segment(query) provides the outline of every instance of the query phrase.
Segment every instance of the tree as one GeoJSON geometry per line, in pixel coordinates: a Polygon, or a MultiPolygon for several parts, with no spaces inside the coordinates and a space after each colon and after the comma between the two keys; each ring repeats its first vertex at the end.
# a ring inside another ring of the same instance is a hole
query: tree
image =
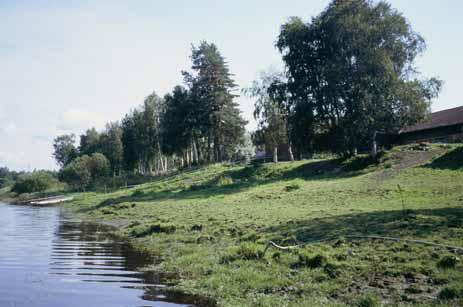
{"type": "Polygon", "coordinates": [[[75,145],[75,134],[69,134],[67,135],[62,135],[55,138],[53,145],[54,149],[53,156],[60,167],[63,167],[70,163],[72,160],[78,156],[78,151],[75,145]]]}
{"type": "Polygon", "coordinates": [[[161,133],[160,128],[161,116],[164,111],[164,100],[158,96],[154,92],[146,98],[142,107],[134,110],[123,119],[122,124],[122,133],[123,155],[125,164],[128,169],[132,170],[136,169],[140,173],[144,174],[151,173],[161,173],[166,171],[167,163],[161,151],[161,133]]]}
{"type": "Polygon", "coordinates": [[[286,65],[287,82],[286,86],[287,96],[294,112],[293,124],[299,147],[303,150],[311,150],[316,134],[327,134],[335,141],[330,146],[331,150],[353,154],[358,147],[369,145],[375,148],[377,133],[395,133],[407,124],[412,124],[422,119],[426,114],[432,100],[439,92],[442,83],[438,79],[419,80],[414,64],[415,58],[425,50],[425,43],[422,37],[414,31],[403,15],[383,1],[354,0],[348,1],[334,0],[323,12],[308,23],[304,23],[300,18],[293,18],[282,26],[277,44],[286,65]],[[308,144],[302,147],[304,140],[308,144]]]}
{"type": "Polygon", "coordinates": [[[95,153],[90,156],[86,155],[83,155],[75,159],[61,170],[59,176],[60,179],[77,189],[81,189],[84,190],[93,182],[108,175],[110,169],[110,165],[109,161],[103,154],[99,153],[95,153]]]}
{"type": "Polygon", "coordinates": [[[89,158],[86,162],[87,162],[87,166],[90,172],[92,180],[95,180],[104,177],[108,176],[110,169],[110,162],[106,157],[106,156],[100,153],[93,153],[89,158]]]}
{"type": "Polygon", "coordinates": [[[161,150],[160,127],[160,117],[163,112],[164,104],[164,100],[154,92],[145,99],[143,107],[143,119],[140,133],[142,136],[142,158],[145,170],[147,170],[152,174],[154,165],[154,173],[160,173],[165,172],[167,167],[161,150]]]}
{"type": "MultiPolygon", "coordinates": [[[[286,110],[285,99],[274,99],[282,96],[277,95],[276,87],[282,82],[282,74],[274,71],[268,71],[262,72],[259,79],[254,81],[250,87],[244,90],[245,94],[256,99],[255,104],[254,117],[257,122],[259,131],[261,131],[266,147],[273,149],[273,162],[278,162],[278,145],[286,143],[291,147],[289,128],[289,110],[286,110]]],[[[291,149],[291,160],[293,160],[291,149]]]]}
{"type": "Polygon", "coordinates": [[[105,131],[101,134],[101,150],[104,156],[108,158],[113,176],[120,173],[122,168],[123,160],[123,150],[122,135],[123,133],[121,127],[118,122],[111,122],[106,125],[105,131]]]}
{"type": "Polygon", "coordinates": [[[88,155],[84,155],[77,158],[67,165],[60,170],[59,179],[65,182],[71,186],[76,189],[80,189],[85,190],[90,183],[92,175],[89,166],[89,159],[90,159],[88,155]]]}
{"type": "Polygon", "coordinates": [[[230,72],[227,64],[215,45],[202,41],[198,47],[193,46],[191,56],[193,73],[183,72],[186,84],[188,85],[191,93],[191,98],[195,106],[195,122],[202,135],[207,141],[207,151],[208,161],[212,162],[215,161],[219,162],[227,158],[237,145],[243,141],[244,127],[246,122],[241,116],[238,106],[233,100],[236,96],[233,92],[236,86],[230,72]]]}
{"type": "Polygon", "coordinates": [[[12,191],[19,194],[25,193],[29,193],[42,192],[59,185],[58,181],[53,175],[48,172],[42,171],[37,171],[30,174],[20,176],[12,186],[12,191]]]}
{"type": "Polygon", "coordinates": [[[0,189],[5,187],[7,186],[11,186],[14,182],[17,176],[17,174],[16,173],[11,171],[6,167],[0,167],[0,189]]]}
{"type": "Polygon", "coordinates": [[[135,109],[130,113],[126,115],[122,121],[122,133],[123,155],[124,165],[126,170],[133,171],[139,168],[140,155],[139,148],[141,147],[140,140],[139,129],[137,129],[141,120],[141,112],[135,109]]]}
{"type": "Polygon", "coordinates": [[[200,133],[198,118],[192,98],[189,91],[185,88],[181,86],[176,86],[171,93],[167,94],[164,98],[165,104],[165,108],[161,118],[161,130],[162,150],[165,154],[172,155],[179,155],[184,162],[189,166],[193,163],[198,163],[198,155],[196,146],[197,142],[197,137],[200,133]],[[192,152],[197,151],[193,155],[192,152]]]}
{"type": "Polygon", "coordinates": [[[82,155],[85,154],[90,155],[96,152],[101,152],[102,148],[101,147],[100,139],[101,137],[100,133],[93,127],[89,129],[83,134],[80,137],[79,153],[82,155]]]}

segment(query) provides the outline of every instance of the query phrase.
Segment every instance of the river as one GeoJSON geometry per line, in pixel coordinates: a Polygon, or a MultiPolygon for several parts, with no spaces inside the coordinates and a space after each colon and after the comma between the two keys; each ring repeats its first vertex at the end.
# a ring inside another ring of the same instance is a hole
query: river
{"type": "Polygon", "coordinates": [[[201,305],[196,298],[164,291],[165,286],[157,275],[136,270],[153,261],[149,256],[141,254],[133,249],[125,242],[115,239],[103,226],[75,221],[67,216],[65,212],[58,207],[44,207],[18,206],[0,203],[0,306],[57,307],[83,307],[125,306],[129,307],[162,306],[190,306],[201,305]]]}

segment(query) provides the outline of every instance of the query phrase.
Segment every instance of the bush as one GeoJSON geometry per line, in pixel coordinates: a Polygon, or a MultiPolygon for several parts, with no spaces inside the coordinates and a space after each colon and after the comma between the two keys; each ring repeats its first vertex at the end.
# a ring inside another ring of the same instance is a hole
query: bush
{"type": "Polygon", "coordinates": [[[359,299],[356,305],[356,306],[361,307],[373,307],[380,306],[380,303],[378,298],[375,294],[371,293],[368,293],[359,299]]]}
{"type": "Polygon", "coordinates": [[[447,287],[445,287],[439,292],[438,297],[441,300],[451,300],[463,297],[463,291],[461,288],[460,290],[458,289],[447,287]]]}
{"type": "Polygon", "coordinates": [[[103,178],[109,174],[109,168],[110,164],[108,159],[104,155],[99,153],[96,153],[91,156],[85,155],[79,157],[75,159],[61,170],[60,179],[61,179],[75,188],[84,190],[89,187],[92,182],[97,183],[99,179],[103,178]]]}
{"type": "Polygon", "coordinates": [[[58,186],[60,185],[59,181],[48,172],[34,172],[33,174],[21,176],[14,184],[11,190],[19,194],[25,193],[29,193],[42,192],[58,186]]]}
{"type": "Polygon", "coordinates": [[[298,261],[295,266],[308,267],[312,269],[318,268],[323,266],[327,263],[327,259],[325,256],[318,254],[312,257],[309,254],[305,253],[300,253],[298,261]]]}
{"type": "Polygon", "coordinates": [[[437,263],[437,267],[443,269],[451,269],[455,268],[458,262],[459,262],[459,258],[453,255],[449,255],[442,257],[437,263]]]}

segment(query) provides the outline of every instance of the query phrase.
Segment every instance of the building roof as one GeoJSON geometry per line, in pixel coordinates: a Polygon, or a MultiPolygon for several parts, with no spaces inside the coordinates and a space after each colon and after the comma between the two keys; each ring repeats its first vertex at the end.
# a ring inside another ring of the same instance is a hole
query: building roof
{"type": "Polygon", "coordinates": [[[450,126],[458,124],[463,124],[463,106],[432,113],[430,115],[427,119],[420,123],[413,126],[408,126],[401,130],[401,133],[407,133],[425,130],[447,126],[450,126]]]}

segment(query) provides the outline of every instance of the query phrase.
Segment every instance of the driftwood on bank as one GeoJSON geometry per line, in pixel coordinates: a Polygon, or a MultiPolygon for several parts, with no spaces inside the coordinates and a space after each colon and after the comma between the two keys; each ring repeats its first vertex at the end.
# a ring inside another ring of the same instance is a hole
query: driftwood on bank
{"type": "MultiPolygon", "coordinates": [[[[343,238],[350,239],[365,239],[380,240],[400,242],[404,242],[414,244],[418,244],[437,247],[447,249],[456,252],[463,253],[463,247],[454,246],[436,243],[422,240],[404,239],[397,238],[391,237],[375,236],[371,235],[370,236],[364,235],[348,235],[343,238]]],[[[324,239],[310,242],[308,243],[290,246],[281,246],[272,241],[269,241],[264,250],[262,257],[264,257],[267,251],[271,246],[280,250],[290,250],[303,247],[310,244],[319,243],[333,240],[338,238],[327,238],[329,239],[324,239]]]]}

